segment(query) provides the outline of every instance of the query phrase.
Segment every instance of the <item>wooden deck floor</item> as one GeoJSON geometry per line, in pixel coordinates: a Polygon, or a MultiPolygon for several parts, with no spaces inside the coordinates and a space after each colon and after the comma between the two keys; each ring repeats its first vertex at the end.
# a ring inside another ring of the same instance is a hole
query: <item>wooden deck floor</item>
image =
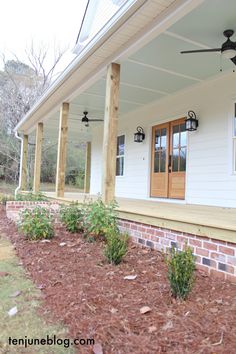
{"type": "MultiPolygon", "coordinates": [[[[228,208],[207,206],[187,204],[171,203],[152,200],[143,200],[123,198],[117,198],[119,214],[120,217],[125,219],[179,231],[200,235],[232,242],[236,242],[236,208],[228,208]]],[[[58,198],[58,200],[66,202],[76,201],[83,202],[85,198],[96,199],[96,196],[88,195],[81,193],[69,193],[69,192],[65,194],[65,198],[58,198]]],[[[55,193],[51,192],[44,192],[49,197],[55,199],[55,193]]]]}

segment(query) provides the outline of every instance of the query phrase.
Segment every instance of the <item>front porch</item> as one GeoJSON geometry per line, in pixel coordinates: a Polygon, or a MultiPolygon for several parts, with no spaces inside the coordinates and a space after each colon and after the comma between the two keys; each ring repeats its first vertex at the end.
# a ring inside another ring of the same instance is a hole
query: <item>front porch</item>
{"type": "MultiPolygon", "coordinates": [[[[183,204],[176,202],[169,202],[153,200],[146,200],[126,198],[117,197],[119,216],[122,219],[163,228],[210,238],[231,242],[236,242],[236,208],[219,207],[191,204],[183,204]]],[[[79,193],[65,192],[64,198],[57,198],[55,192],[43,192],[48,198],[62,202],[70,202],[75,201],[82,202],[87,199],[96,199],[97,196],[84,193],[79,193]]]]}

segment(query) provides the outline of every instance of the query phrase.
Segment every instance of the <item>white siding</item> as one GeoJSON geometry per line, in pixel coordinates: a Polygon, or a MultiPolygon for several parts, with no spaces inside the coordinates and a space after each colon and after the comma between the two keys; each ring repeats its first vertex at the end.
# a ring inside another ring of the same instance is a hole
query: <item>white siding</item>
{"type": "MultiPolygon", "coordinates": [[[[203,83],[191,89],[182,92],[145,107],[120,118],[119,125],[119,134],[125,134],[125,173],[123,177],[116,177],[116,196],[145,199],[149,197],[150,181],[150,161],[151,127],[156,124],[183,117],[190,108],[197,113],[199,120],[199,127],[197,131],[188,133],[188,149],[186,183],[186,196],[185,201],[188,203],[236,207],[236,176],[233,172],[232,161],[232,123],[234,99],[236,103],[236,75],[232,73],[223,78],[203,83]],[[133,135],[138,124],[144,128],[146,136],[145,142],[141,144],[133,143],[133,135]]],[[[94,137],[92,143],[92,164],[91,193],[97,193],[101,191],[101,179],[102,137],[99,130],[99,136],[94,137]]]]}

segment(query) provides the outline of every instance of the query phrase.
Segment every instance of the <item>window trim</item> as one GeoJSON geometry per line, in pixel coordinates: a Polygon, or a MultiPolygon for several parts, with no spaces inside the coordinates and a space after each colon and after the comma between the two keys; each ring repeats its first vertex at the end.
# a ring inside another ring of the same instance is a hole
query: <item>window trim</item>
{"type": "Polygon", "coordinates": [[[117,159],[123,157],[123,162],[124,160],[123,167],[123,174],[121,175],[117,175],[116,173],[116,178],[121,178],[125,176],[125,150],[126,138],[125,134],[119,134],[121,135],[117,135],[117,148],[118,146],[118,138],[122,137],[123,135],[124,137],[124,153],[121,155],[117,155],[116,153],[116,165],[117,163],[117,159]]]}

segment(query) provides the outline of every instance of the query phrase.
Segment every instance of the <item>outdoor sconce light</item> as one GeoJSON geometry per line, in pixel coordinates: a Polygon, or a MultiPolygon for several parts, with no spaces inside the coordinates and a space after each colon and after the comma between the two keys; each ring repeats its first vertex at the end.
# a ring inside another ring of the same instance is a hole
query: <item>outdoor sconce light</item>
{"type": "Polygon", "coordinates": [[[188,110],[188,116],[185,120],[185,127],[186,131],[196,131],[198,126],[198,122],[195,112],[190,110],[189,112],[188,110]]]}
{"type": "Polygon", "coordinates": [[[134,134],[134,142],[140,143],[143,142],[144,138],[145,140],[145,136],[144,131],[142,127],[138,126],[137,128],[137,132],[135,133],[134,134]]]}

